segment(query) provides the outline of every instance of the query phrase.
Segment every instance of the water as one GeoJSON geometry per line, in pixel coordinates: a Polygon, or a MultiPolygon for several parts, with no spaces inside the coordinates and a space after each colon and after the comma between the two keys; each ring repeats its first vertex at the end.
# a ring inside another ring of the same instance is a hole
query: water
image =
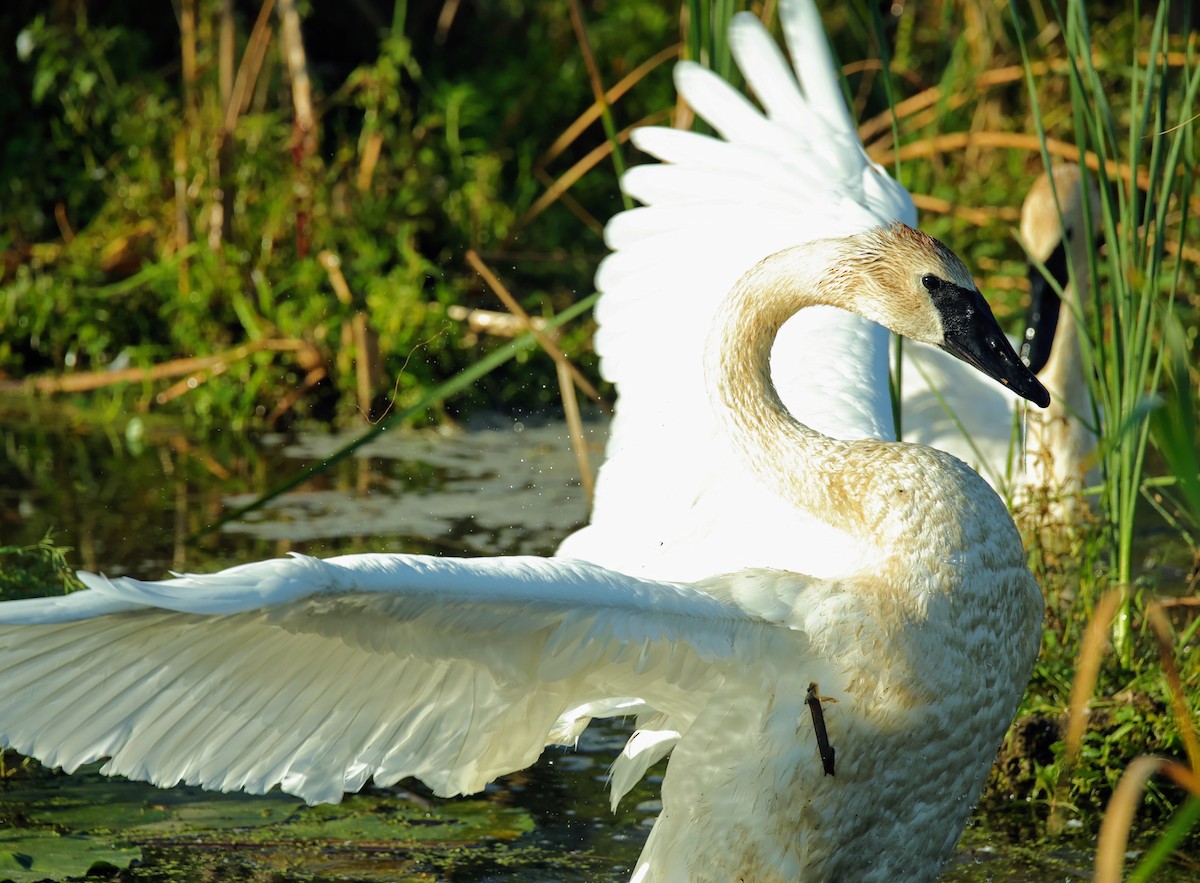
{"type": "MultiPolygon", "coordinates": [[[[324,556],[369,551],[458,555],[547,554],[586,517],[587,507],[564,426],[548,422],[495,420],[458,433],[389,432],[304,486],[240,521],[190,544],[185,538],[302,468],[328,457],[354,434],[259,437],[219,436],[200,447],[167,428],[127,426],[92,435],[48,420],[0,429],[0,511],[6,544],[35,543],[49,529],[82,568],[159,579],[169,570],[206,570],[295,551],[324,556]]],[[[659,768],[612,814],[605,789],[606,771],[628,732],[628,722],[618,721],[590,728],[576,752],[551,751],[532,769],[501,779],[478,800],[439,801],[427,794],[385,789],[351,800],[338,810],[307,810],[286,795],[221,797],[186,788],[165,792],[91,775],[17,781],[0,794],[0,878],[42,879],[11,856],[30,856],[46,868],[49,845],[61,846],[67,830],[84,851],[67,873],[81,873],[96,858],[121,866],[141,854],[136,879],[161,881],[192,878],[542,881],[625,880],[655,816],[659,768]]],[[[944,880],[1070,880],[1088,878],[1088,845],[1056,851],[1020,842],[1037,824],[1036,811],[1022,804],[1009,819],[975,820],[944,880]]],[[[594,423],[588,429],[593,461],[600,458],[604,427],[594,423]]]]}
{"type": "MultiPolygon", "coordinates": [[[[158,579],[168,570],[199,570],[296,551],[323,556],[353,552],[406,552],[453,555],[549,554],[569,532],[586,521],[587,509],[574,457],[561,424],[492,419],[461,432],[387,432],[317,478],[215,534],[190,544],[185,539],[284,479],[329,457],[357,433],[246,437],[219,434],[201,447],[168,429],[136,430],[121,428],[93,435],[75,433],[70,426],[7,426],[0,429],[0,503],[6,544],[34,543],[51,529],[58,543],[73,547],[81,568],[158,579]]],[[[594,458],[602,452],[603,426],[589,426],[594,458]]]]}

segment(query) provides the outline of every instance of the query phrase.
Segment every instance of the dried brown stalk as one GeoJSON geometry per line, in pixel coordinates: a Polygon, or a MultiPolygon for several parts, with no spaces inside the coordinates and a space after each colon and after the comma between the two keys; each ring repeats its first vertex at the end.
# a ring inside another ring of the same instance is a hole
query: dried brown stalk
{"type": "Polygon", "coordinates": [[[589,506],[593,503],[594,492],[594,480],[587,449],[586,439],[584,435],[580,411],[572,376],[563,363],[556,361],[556,372],[568,430],[580,475],[582,488],[589,506]]]}
{"type": "Polygon", "coordinates": [[[475,250],[467,250],[466,260],[510,311],[522,321],[529,332],[546,353],[567,371],[582,391],[596,402],[604,404],[603,398],[591,383],[582,374],[554,342],[544,333],[536,329],[528,315],[503,284],[480,258],[475,250]]]}
{"type": "MultiPolygon", "coordinates": [[[[513,225],[505,242],[509,244],[519,232],[556,201],[585,174],[611,153],[612,147],[610,142],[606,140],[591,151],[563,174],[547,189],[513,225]]],[[[651,115],[618,133],[617,139],[619,143],[626,143],[632,131],[641,126],[654,124],[665,121],[669,112],[665,110],[651,115]]]]}
{"type": "Polygon", "coordinates": [[[1063,808],[1066,802],[1062,799],[1077,764],[1083,737],[1087,725],[1088,705],[1097,683],[1100,665],[1111,633],[1110,625],[1123,596],[1121,589],[1113,589],[1103,595],[1094,610],[1083,637],[1076,662],[1069,707],[1064,754],[1046,827],[1051,834],[1060,834],[1064,827],[1063,808]]]}
{"type": "MultiPolygon", "coordinates": [[[[536,165],[539,169],[546,166],[555,159],[578,138],[582,132],[601,117],[604,107],[598,100],[594,102],[569,126],[555,140],[539,159],[536,165]]],[[[602,95],[606,105],[610,106],[627,92],[650,72],[665,62],[679,55],[681,47],[678,44],[665,48],[637,67],[602,95]]]]}
{"type": "Polygon", "coordinates": [[[61,377],[32,377],[23,382],[26,387],[43,394],[84,392],[124,383],[144,383],[208,371],[222,364],[242,360],[259,351],[285,351],[302,352],[314,349],[312,343],[298,339],[273,338],[255,341],[209,356],[178,359],[147,368],[133,368],[110,371],[99,371],[74,374],[61,377]]]}

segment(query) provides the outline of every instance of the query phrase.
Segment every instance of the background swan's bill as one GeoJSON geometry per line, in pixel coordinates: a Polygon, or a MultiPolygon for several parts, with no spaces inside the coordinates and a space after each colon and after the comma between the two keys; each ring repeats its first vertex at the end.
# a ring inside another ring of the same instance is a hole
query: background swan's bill
{"type": "MultiPolygon", "coordinates": [[[[1038,267],[1031,264],[1028,275],[1030,290],[1030,305],[1026,315],[1026,327],[1021,341],[1019,354],[1023,362],[1035,373],[1042,370],[1049,359],[1054,342],[1061,306],[1061,301],[1058,292],[1038,267]]],[[[1062,239],[1044,263],[1060,290],[1064,290],[1070,283],[1068,264],[1067,239],[1062,239]]]]}

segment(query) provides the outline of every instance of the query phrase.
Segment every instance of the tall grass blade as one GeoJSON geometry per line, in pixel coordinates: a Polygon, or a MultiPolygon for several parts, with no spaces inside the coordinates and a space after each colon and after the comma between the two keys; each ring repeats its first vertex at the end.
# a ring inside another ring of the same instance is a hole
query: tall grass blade
{"type": "MultiPolygon", "coordinates": [[[[595,102],[599,106],[601,119],[607,141],[611,150],[611,156],[618,183],[624,174],[625,165],[618,137],[618,130],[606,97],[606,93],[594,55],[578,0],[568,0],[571,21],[575,31],[577,41],[585,62],[595,102]]],[[[627,210],[633,208],[633,201],[624,191],[620,191],[624,206],[627,210]]]]}
{"type": "Polygon", "coordinates": [[[1163,866],[1170,860],[1172,854],[1200,823],[1200,795],[1189,797],[1182,807],[1173,816],[1164,831],[1145,852],[1141,859],[1126,879],[1126,883],[1150,883],[1163,866]]]}
{"type": "MultiPolygon", "coordinates": [[[[1167,61],[1167,3],[1159,6],[1147,33],[1135,32],[1128,93],[1116,105],[1109,71],[1102,75],[1092,51],[1092,34],[1082,0],[1068,0],[1061,23],[1068,53],[1067,75],[1079,162],[1092,168],[1099,184],[1101,225],[1106,247],[1104,258],[1095,251],[1089,256],[1092,278],[1096,280],[1088,313],[1090,346],[1084,348],[1085,366],[1102,431],[1099,459],[1104,481],[1100,500],[1113,553],[1112,579],[1124,594],[1113,625],[1114,645],[1123,664],[1130,664],[1133,609],[1133,541],[1150,430],[1149,405],[1158,389],[1164,365],[1161,341],[1180,284],[1179,261],[1170,257],[1167,239],[1182,243],[1188,231],[1188,204],[1192,183],[1192,119],[1200,70],[1184,69],[1185,90],[1174,89],[1167,61]],[[1137,47],[1148,46],[1144,63],[1138,63],[1137,47]]],[[[1027,77],[1046,164],[1050,163],[1031,73],[1027,77]]],[[[1139,31],[1146,26],[1135,16],[1139,31]]]]}
{"type": "Polygon", "coordinates": [[[1200,425],[1197,421],[1197,410],[1200,406],[1200,398],[1192,389],[1188,345],[1185,331],[1177,315],[1169,315],[1164,330],[1164,335],[1168,362],[1162,387],[1160,404],[1152,417],[1152,436],[1155,446],[1174,478],[1179,507],[1192,531],[1200,531],[1200,454],[1196,448],[1200,437],[1200,425]]]}

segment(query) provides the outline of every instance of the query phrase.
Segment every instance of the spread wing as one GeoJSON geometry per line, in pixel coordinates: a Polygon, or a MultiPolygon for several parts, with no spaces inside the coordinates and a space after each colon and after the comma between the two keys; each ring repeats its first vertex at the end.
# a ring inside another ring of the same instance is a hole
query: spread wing
{"type": "Polygon", "coordinates": [[[725,676],[744,667],[773,626],[692,587],[642,581],[579,562],[533,558],[449,559],[399,555],[361,555],[321,560],[303,557],[253,563],[206,576],[189,575],[155,583],[83,575],[90,588],[75,595],[0,603],[0,742],[66,770],[108,756],[106,771],[169,786],[181,781],[214,789],[262,792],[276,784],[310,802],[334,802],[372,777],[382,785],[415,775],[443,796],[477,791],[494,777],[532,764],[548,740],[578,733],[590,715],[634,712],[663,714],[674,729],[684,729],[725,676]]]}
{"type": "MultiPolygon", "coordinates": [[[[750,474],[717,425],[704,384],[703,355],[715,312],[735,281],[759,260],[781,249],[818,238],[846,235],[897,219],[916,221],[909,194],[867,158],[852,124],[818,14],[809,0],[783,5],[784,30],[795,62],[795,74],[763,26],[749,13],[734,17],[730,37],[735,57],[763,111],[714,74],[686,61],[675,68],[679,94],[719,133],[714,137],[661,128],[638,129],[634,143],[662,161],[634,168],[623,178],[623,188],[645,205],[614,217],[605,231],[612,253],[598,269],[597,344],[604,376],[617,386],[618,404],[589,526],[568,539],[559,552],[641,575],[687,580],[753,565],[824,575],[842,571],[851,552],[844,538],[782,504],[750,474]]],[[[887,390],[887,333],[871,322],[831,309],[808,309],[785,325],[773,352],[773,378],[786,405],[804,423],[841,438],[892,438],[892,419],[887,390]]]]}

